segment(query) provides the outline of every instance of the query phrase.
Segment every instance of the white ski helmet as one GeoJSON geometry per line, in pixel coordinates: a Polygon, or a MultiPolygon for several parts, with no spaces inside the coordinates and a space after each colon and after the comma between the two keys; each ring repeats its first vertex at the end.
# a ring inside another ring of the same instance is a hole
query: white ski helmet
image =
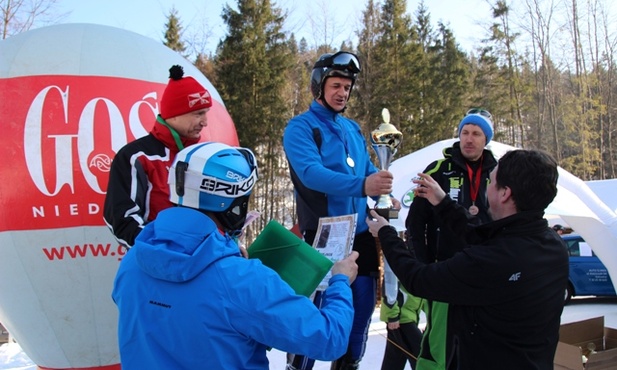
{"type": "Polygon", "coordinates": [[[175,204],[213,213],[228,234],[233,235],[240,232],[245,221],[248,208],[249,198],[257,178],[257,165],[253,154],[248,148],[232,147],[223,143],[211,142],[192,144],[178,153],[169,172],[168,183],[170,187],[170,201],[175,204]]]}

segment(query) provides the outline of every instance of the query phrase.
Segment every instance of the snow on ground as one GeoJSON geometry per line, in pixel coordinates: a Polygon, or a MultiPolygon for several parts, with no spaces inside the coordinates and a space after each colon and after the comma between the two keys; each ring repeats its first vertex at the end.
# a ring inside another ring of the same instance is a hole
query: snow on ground
{"type": "Polygon", "coordinates": [[[18,343],[10,341],[10,342],[2,344],[0,347],[0,369],[23,370],[35,370],[38,368],[36,366],[30,359],[22,350],[18,343]]]}

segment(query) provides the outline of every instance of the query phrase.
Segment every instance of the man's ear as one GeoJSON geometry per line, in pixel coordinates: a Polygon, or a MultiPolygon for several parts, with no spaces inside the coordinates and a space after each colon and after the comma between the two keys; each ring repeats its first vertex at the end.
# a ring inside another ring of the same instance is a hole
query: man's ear
{"type": "Polygon", "coordinates": [[[510,187],[506,186],[500,189],[499,188],[500,200],[501,198],[502,202],[505,202],[511,199],[512,195],[512,192],[510,187]]]}

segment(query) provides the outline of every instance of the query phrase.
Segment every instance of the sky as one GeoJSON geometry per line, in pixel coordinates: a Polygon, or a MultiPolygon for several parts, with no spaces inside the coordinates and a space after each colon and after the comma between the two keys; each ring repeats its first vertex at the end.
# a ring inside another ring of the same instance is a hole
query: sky
{"type": "MultiPolygon", "coordinates": [[[[237,1],[232,0],[57,0],[57,12],[66,14],[60,23],[94,23],[126,29],[162,42],[166,22],[170,9],[175,6],[185,31],[185,35],[196,48],[209,54],[214,52],[219,40],[225,36],[226,26],[221,17],[223,6],[228,3],[235,10],[237,1]]],[[[344,41],[350,38],[354,40],[353,32],[360,28],[362,11],[365,9],[367,0],[271,0],[279,7],[288,12],[285,24],[285,31],[294,33],[298,39],[305,37],[310,47],[325,42],[336,48],[344,41]],[[325,32],[321,29],[314,29],[316,25],[329,24],[333,26],[325,32]]],[[[457,40],[465,51],[472,51],[473,47],[485,34],[479,22],[490,20],[490,10],[486,0],[425,0],[425,4],[429,11],[432,25],[436,29],[437,22],[441,21],[452,29],[457,40]]],[[[407,13],[413,15],[418,7],[420,0],[407,0],[407,13]]]]}

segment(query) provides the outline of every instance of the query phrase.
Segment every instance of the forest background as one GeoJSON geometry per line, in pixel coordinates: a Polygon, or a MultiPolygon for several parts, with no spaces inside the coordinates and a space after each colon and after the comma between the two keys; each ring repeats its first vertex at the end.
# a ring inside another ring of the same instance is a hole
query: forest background
{"type": "MultiPolygon", "coordinates": [[[[495,129],[494,140],[517,147],[543,149],[554,155],[563,168],[585,181],[616,178],[617,142],[617,70],[615,63],[617,40],[617,23],[610,11],[611,0],[487,0],[491,13],[478,15],[488,20],[484,38],[469,52],[462,50],[453,31],[442,22],[432,23],[429,8],[422,1],[413,13],[408,13],[406,0],[366,0],[357,29],[341,44],[333,45],[335,28],[327,17],[311,19],[322,32],[322,41],[313,44],[284,30],[286,11],[270,0],[237,0],[234,7],[225,5],[221,16],[227,29],[214,52],[204,50],[199,36],[184,29],[183,16],[174,7],[168,10],[165,24],[161,25],[162,42],[185,57],[202,71],[218,90],[235,124],[241,145],[252,149],[258,158],[259,178],[250,206],[263,214],[248,230],[246,239],[250,242],[269,220],[275,219],[291,228],[296,219],[293,190],[282,145],[282,133],[290,118],[306,110],[312,99],[309,87],[310,72],[316,59],[323,53],[347,50],[357,54],[363,66],[345,114],[360,124],[370,147],[369,134],[382,122],[381,109],[389,108],[392,123],[404,134],[395,158],[403,156],[440,140],[456,137],[456,128],[465,111],[472,107],[482,107],[492,112],[495,129]]],[[[3,39],[27,30],[63,18],[57,11],[58,0],[0,0],[3,39]]]]}

